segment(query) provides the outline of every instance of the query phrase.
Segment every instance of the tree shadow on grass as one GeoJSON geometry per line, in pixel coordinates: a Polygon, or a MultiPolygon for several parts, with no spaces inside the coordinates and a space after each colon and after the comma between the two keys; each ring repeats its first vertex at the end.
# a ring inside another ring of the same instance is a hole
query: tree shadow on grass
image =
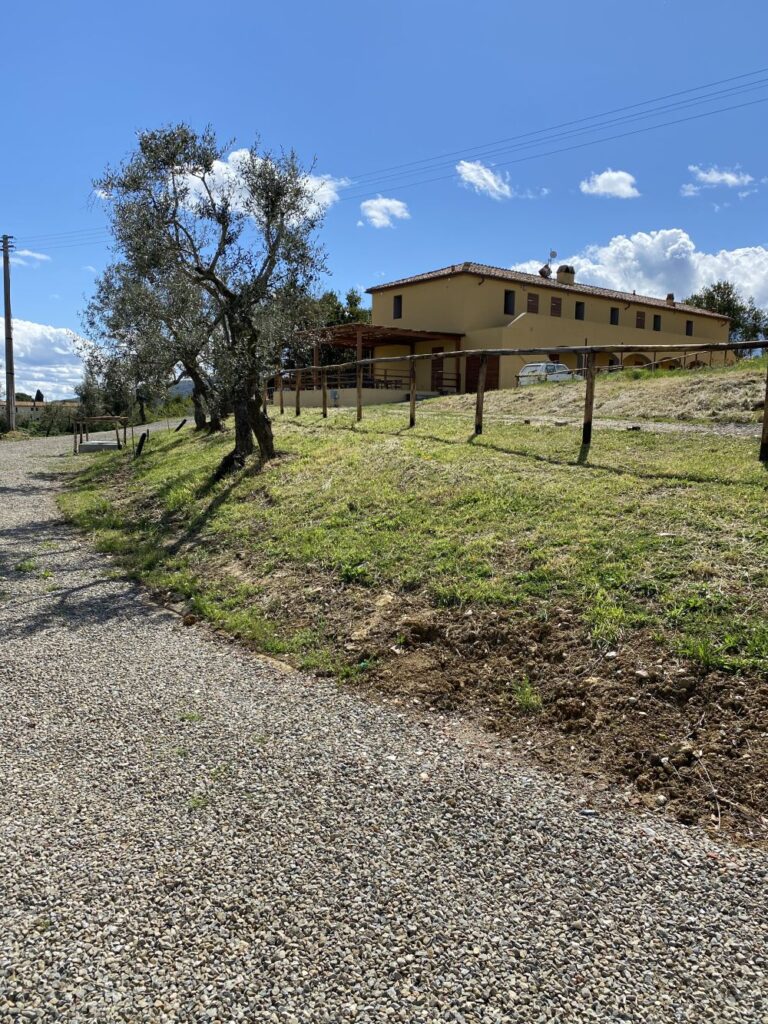
{"type": "MultiPolygon", "coordinates": [[[[737,487],[764,487],[760,481],[724,479],[689,472],[653,471],[617,466],[589,459],[591,446],[581,446],[576,457],[543,455],[526,450],[488,441],[487,436],[471,434],[466,440],[459,438],[448,438],[421,432],[413,436],[417,439],[450,446],[462,446],[468,444],[485,449],[548,465],[570,467],[653,481],[678,481],[682,483],[695,483],[737,487]]],[[[390,430],[367,427],[364,433],[388,437],[406,436],[412,429],[407,426],[394,430],[390,430]]],[[[294,422],[290,424],[306,431],[321,432],[322,426],[294,422]]],[[[330,429],[350,432],[361,436],[363,432],[347,425],[338,425],[330,429]]]]}

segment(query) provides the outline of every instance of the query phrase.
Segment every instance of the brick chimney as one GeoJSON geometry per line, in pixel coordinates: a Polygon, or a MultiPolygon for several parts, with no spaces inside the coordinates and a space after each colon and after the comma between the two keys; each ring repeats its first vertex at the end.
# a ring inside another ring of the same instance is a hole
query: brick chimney
{"type": "Polygon", "coordinates": [[[575,270],[573,266],[567,265],[562,265],[558,267],[556,277],[558,283],[567,284],[575,284],[575,270]]]}
{"type": "Polygon", "coordinates": [[[669,292],[666,297],[666,303],[671,306],[675,306],[675,300],[674,293],[669,292]]]}

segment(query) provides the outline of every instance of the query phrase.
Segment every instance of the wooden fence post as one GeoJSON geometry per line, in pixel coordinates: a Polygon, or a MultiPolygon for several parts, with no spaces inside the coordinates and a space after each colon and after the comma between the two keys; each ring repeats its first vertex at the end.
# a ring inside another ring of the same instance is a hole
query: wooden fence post
{"type": "Polygon", "coordinates": [[[480,358],[480,362],[478,374],[476,403],[475,418],[475,435],[481,435],[483,431],[483,412],[487,365],[487,356],[484,352],[480,358]]]}
{"type": "Polygon", "coordinates": [[[297,369],[295,375],[295,415],[298,417],[301,411],[300,401],[302,378],[302,373],[300,369],[297,369]]]}
{"type": "Polygon", "coordinates": [[[358,362],[357,367],[357,377],[356,381],[357,399],[357,409],[356,418],[358,422],[362,420],[362,393],[363,371],[362,367],[358,362]]]}
{"type": "Polygon", "coordinates": [[[592,426],[595,386],[595,353],[589,352],[586,357],[585,368],[586,391],[585,398],[584,417],[582,435],[582,446],[588,446],[591,444],[592,434],[592,426]]]}
{"type": "Polygon", "coordinates": [[[409,425],[411,428],[415,427],[416,419],[416,365],[414,360],[411,360],[409,370],[410,400],[410,410],[409,425]]]}
{"type": "Polygon", "coordinates": [[[327,419],[328,411],[328,400],[327,377],[327,370],[322,367],[321,372],[322,409],[322,417],[327,419]]]}
{"type": "Polygon", "coordinates": [[[766,379],[766,387],[762,426],[761,442],[759,458],[761,462],[768,463],[768,373],[766,379]]]}
{"type": "Polygon", "coordinates": [[[282,416],[285,410],[284,407],[284,400],[283,377],[281,367],[278,366],[277,372],[279,397],[279,411],[282,416]]]}

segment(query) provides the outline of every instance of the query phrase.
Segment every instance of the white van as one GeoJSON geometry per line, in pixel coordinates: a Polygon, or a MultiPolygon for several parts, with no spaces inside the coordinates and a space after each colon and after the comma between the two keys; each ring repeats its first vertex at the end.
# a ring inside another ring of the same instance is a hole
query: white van
{"type": "Polygon", "coordinates": [[[518,375],[519,386],[547,382],[559,382],[576,379],[579,375],[568,368],[565,364],[548,362],[526,364],[520,371],[518,375]]]}

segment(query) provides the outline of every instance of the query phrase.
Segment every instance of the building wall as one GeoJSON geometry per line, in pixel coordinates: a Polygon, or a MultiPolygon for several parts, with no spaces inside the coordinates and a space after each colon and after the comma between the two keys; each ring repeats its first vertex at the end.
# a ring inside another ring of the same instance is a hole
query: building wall
{"type": "MultiPolygon", "coordinates": [[[[464,334],[462,349],[541,347],[555,349],[565,346],[590,345],[633,345],[646,363],[653,360],[653,347],[691,342],[690,344],[728,341],[728,322],[667,306],[647,305],[640,300],[628,302],[580,293],[552,284],[542,286],[510,282],[469,274],[453,276],[373,293],[372,322],[379,325],[422,330],[459,332],[464,334]],[[506,290],[515,292],[515,316],[504,313],[506,290]],[[539,296],[539,313],[527,313],[528,295],[532,292],[539,296]],[[402,295],[402,318],[393,317],[393,297],[402,295]],[[550,315],[552,297],[561,299],[561,316],[550,315]],[[584,302],[584,320],[575,320],[575,303],[584,302]],[[645,329],[636,327],[636,313],[645,312],[645,329]],[[611,307],[619,309],[619,325],[610,323],[611,307]],[[652,330],[654,314],[661,316],[661,331],[652,330]],[[693,320],[693,336],[688,339],[685,324],[693,320]]],[[[545,357],[502,358],[500,366],[500,387],[514,386],[515,376],[526,362],[539,361],[545,357]]],[[[417,389],[429,390],[431,372],[428,363],[417,364],[417,389]]],[[[404,351],[403,346],[381,346],[376,355],[397,355],[404,351]]],[[[733,353],[714,353],[713,363],[733,362],[733,353]]],[[[416,353],[431,352],[432,344],[419,342],[416,346],[416,353]]],[[[454,360],[445,359],[445,372],[455,372],[454,360]]],[[[569,356],[562,360],[574,369],[577,365],[576,356],[569,356]]],[[[608,365],[610,356],[600,354],[597,365],[608,365]]],[[[669,357],[683,359],[683,352],[669,357]]],[[[407,364],[402,364],[402,372],[407,374],[407,364]]],[[[709,356],[704,354],[702,361],[709,362],[709,356]]]]}

